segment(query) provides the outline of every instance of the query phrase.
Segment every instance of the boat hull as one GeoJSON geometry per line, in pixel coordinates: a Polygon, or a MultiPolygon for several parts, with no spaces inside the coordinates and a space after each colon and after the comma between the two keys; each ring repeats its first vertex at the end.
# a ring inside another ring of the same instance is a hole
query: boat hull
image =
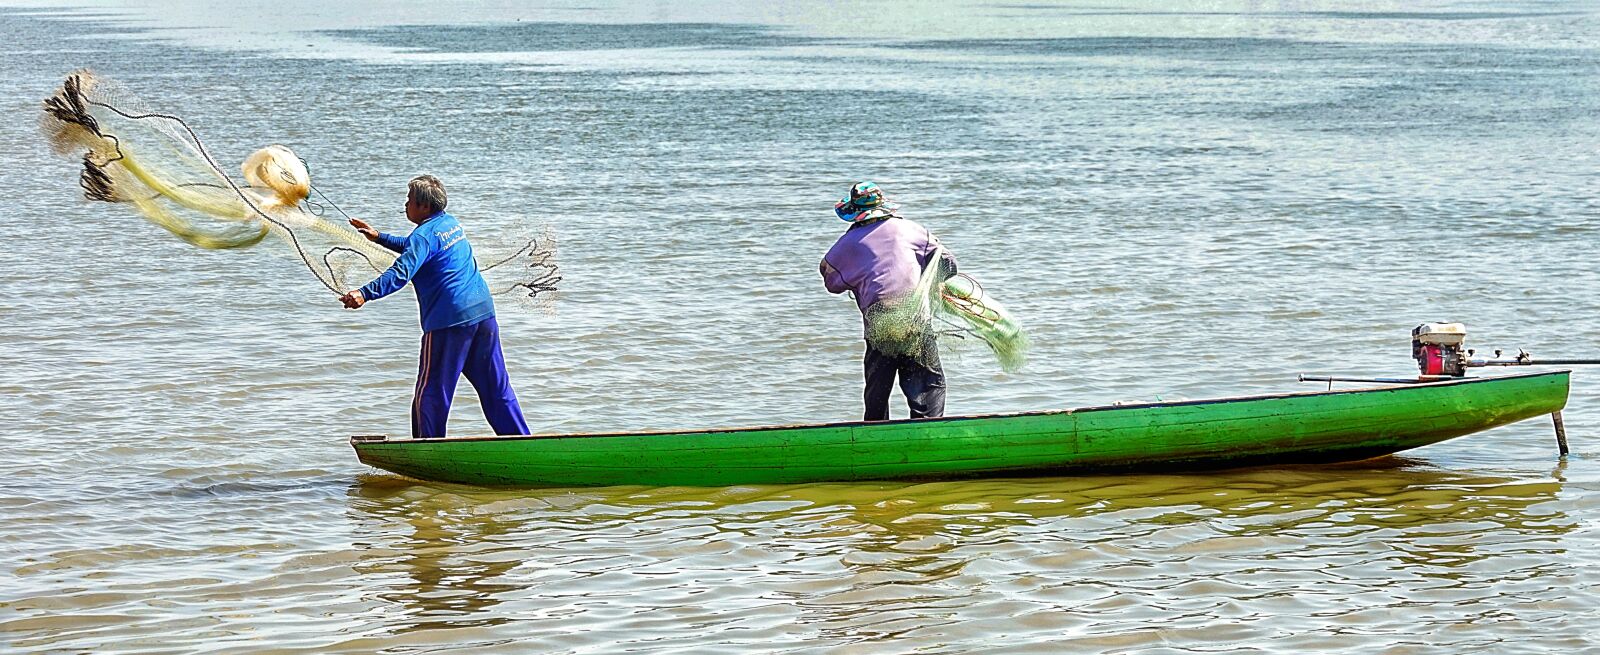
{"type": "Polygon", "coordinates": [[[1560,371],[1387,387],[969,417],[671,432],[424,439],[354,436],[351,443],[362,463],[421,480],[496,486],[688,485],[693,486],[1165,470],[1200,470],[1259,465],[1353,461],[1419,447],[1563,409],[1568,397],[1569,372],[1560,371]]]}

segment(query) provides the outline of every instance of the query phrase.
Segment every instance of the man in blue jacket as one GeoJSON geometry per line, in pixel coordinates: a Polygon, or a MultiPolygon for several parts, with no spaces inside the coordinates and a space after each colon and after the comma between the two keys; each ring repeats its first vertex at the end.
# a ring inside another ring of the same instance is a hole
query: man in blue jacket
{"type": "Polygon", "coordinates": [[[417,226],[405,238],[379,232],[358,218],[349,223],[369,240],[400,254],[395,263],[376,280],[339,298],[348,309],[360,309],[366,302],[388,296],[413,281],[419,304],[423,334],[418,378],[411,411],[413,439],[444,437],[451,402],[458,379],[464,373],[477,392],[486,418],[497,435],[530,433],[505,369],[490,290],[479,269],[462,227],[455,217],[445,212],[447,196],[443,185],[435,176],[425,175],[411,179],[405,210],[408,219],[417,226]]]}

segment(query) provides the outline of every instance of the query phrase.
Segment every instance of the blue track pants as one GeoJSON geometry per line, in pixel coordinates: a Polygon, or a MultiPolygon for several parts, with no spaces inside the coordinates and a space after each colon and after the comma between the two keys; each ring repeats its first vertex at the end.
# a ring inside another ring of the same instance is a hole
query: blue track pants
{"type": "Polygon", "coordinates": [[[417,438],[444,437],[452,399],[459,378],[464,374],[477,392],[485,417],[497,435],[522,435],[529,434],[519,403],[509,381],[500,345],[498,325],[493,316],[475,323],[425,332],[422,341],[419,371],[412,411],[412,437],[417,438]]]}

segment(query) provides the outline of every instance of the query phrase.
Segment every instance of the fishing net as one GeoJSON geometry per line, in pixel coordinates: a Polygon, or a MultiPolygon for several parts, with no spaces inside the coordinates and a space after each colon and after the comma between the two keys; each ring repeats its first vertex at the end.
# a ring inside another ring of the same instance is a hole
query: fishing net
{"type": "MultiPolygon", "coordinates": [[[[271,145],[252,153],[241,165],[243,184],[225,172],[188,124],[176,116],[151,110],[125,89],[84,69],[68,76],[55,94],[45,100],[40,125],[56,153],[82,158],[79,183],[86,199],[129,206],[141,216],[190,244],[209,249],[249,248],[274,235],[329,291],[340,295],[367,282],[393,264],[396,254],[367,240],[344,221],[323,217],[324,206],[309,199],[314,189],[306,163],[285,146],[271,145]]],[[[555,259],[554,242],[547,227],[538,235],[504,244],[474,242],[479,264],[493,293],[549,310],[561,278],[555,259]]],[[[318,190],[323,203],[344,214],[318,190]]]]}
{"type": "Polygon", "coordinates": [[[1014,374],[1025,364],[1029,340],[1020,325],[1003,305],[988,295],[976,280],[966,274],[954,274],[940,247],[910,293],[896,297],[880,299],[868,308],[866,315],[866,339],[878,352],[921,360],[937,354],[935,343],[941,336],[975,340],[986,345],[1004,371],[1014,374]]]}

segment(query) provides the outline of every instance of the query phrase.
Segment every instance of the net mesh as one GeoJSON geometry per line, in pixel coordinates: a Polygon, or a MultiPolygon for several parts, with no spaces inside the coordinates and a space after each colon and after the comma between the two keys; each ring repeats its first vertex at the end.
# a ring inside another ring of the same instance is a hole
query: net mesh
{"type": "Polygon", "coordinates": [[[968,275],[955,273],[940,247],[934,254],[911,292],[898,296],[880,299],[868,308],[866,315],[866,341],[880,352],[932,364],[938,352],[937,346],[942,336],[945,344],[975,341],[985,344],[1005,372],[1015,373],[1025,365],[1029,341],[1020,325],[1001,303],[989,296],[978,282],[968,275]]]}
{"type": "MultiPolygon", "coordinates": [[[[271,145],[253,153],[241,164],[242,184],[225,172],[192,129],[180,117],[152,110],[126,89],[85,69],[70,74],[55,93],[44,101],[39,125],[56,153],[82,158],[79,182],[87,199],[129,206],[140,215],[188,243],[207,249],[247,248],[274,236],[330,291],[339,295],[368,281],[394,263],[395,254],[371,242],[342,221],[323,217],[321,206],[308,200],[313,189],[307,165],[285,146],[271,145]]],[[[502,243],[475,243],[480,268],[496,296],[514,298],[529,306],[552,310],[561,276],[555,257],[555,242],[547,226],[534,237],[502,243]]],[[[319,193],[328,206],[338,208],[319,193]]]]}

